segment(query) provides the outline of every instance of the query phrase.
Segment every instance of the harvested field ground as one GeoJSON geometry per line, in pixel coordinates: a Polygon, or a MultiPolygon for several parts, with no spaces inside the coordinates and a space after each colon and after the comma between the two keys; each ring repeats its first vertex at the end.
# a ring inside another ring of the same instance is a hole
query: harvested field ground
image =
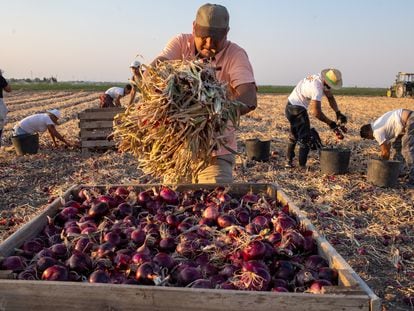
{"type": "MultiPolygon", "coordinates": [[[[311,119],[312,125],[317,129],[325,145],[338,145],[352,149],[349,174],[337,176],[327,176],[320,173],[317,152],[311,152],[307,172],[283,168],[288,131],[288,123],[284,116],[284,109],[287,95],[259,95],[259,105],[257,110],[242,118],[239,134],[239,151],[243,152],[245,139],[256,137],[271,140],[272,157],[268,163],[248,162],[244,153],[239,157],[234,174],[236,182],[277,182],[290,197],[308,216],[322,233],[383,301],[383,310],[409,310],[414,308],[402,302],[403,297],[409,296],[414,297],[414,189],[408,189],[402,182],[395,189],[384,189],[373,186],[366,181],[367,160],[378,155],[379,149],[375,141],[362,141],[359,137],[359,127],[392,109],[403,108],[414,109],[414,99],[394,99],[383,97],[368,97],[336,96],[341,110],[349,119],[348,133],[343,141],[337,143],[334,134],[321,122],[311,119]]],[[[136,167],[136,161],[130,156],[111,151],[82,158],[79,150],[54,149],[47,133],[40,137],[41,146],[38,154],[18,157],[11,146],[10,135],[15,122],[29,115],[54,108],[62,109],[62,124],[57,129],[66,137],[77,140],[79,134],[77,114],[85,109],[98,107],[98,93],[61,91],[51,92],[27,92],[17,91],[6,95],[5,102],[9,109],[9,119],[5,129],[4,146],[0,150],[0,242],[17,230],[25,223],[44,209],[49,201],[60,195],[74,183],[103,184],[143,183],[148,181],[136,167]]],[[[332,119],[334,114],[324,100],[323,109],[332,119]]]]}

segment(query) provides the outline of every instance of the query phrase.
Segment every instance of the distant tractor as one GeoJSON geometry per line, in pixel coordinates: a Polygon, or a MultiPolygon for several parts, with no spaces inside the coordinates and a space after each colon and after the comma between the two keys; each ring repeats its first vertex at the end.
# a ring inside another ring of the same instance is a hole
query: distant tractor
{"type": "Polygon", "coordinates": [[[387,96],[390,97],[395,97],[399,98],[411,96],[414,96],[414,73],[410,73],[400,72],[396,75],[396,79],[392,86],[387,90],[387,96]]]}

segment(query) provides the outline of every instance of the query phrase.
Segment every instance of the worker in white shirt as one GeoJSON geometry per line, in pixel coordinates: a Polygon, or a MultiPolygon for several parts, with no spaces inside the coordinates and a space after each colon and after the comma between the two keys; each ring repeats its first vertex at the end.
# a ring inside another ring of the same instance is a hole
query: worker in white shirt
{"type": "Polygon", "coordinates": [[[100,96],[100,107],[103,108],[121,106],[121,104],[120,99],[130,93],[132,88],[130,84],[127,84],[124,88],[118,87],[112,87],[108,89],[105,93],[100,96]]]}
{"type": "Polygon", "coordinates": [[[372,123],[363,125],[360,130],[360,136],[367,139],[376,140],[380,146],[381,150],[381,158],[386,160],[390,159],[391,145],[397,146],[401,146],[401,150],[397,150],[397,155],[401,152],[403,158],[408,169],[408,175],[407,184],[414,187],[414,114],[412,110],[404,109],[397,109],[392,111],[387,112],[372,123]]]}
{"type": "Polygon", "coordinates": [[[51,137],[55,147],[59,147],[58,146],[56,139],[62,141],[66,146],[71,147],[75,145],[68,141],[57,131],[56,126],[61,115],[60,111],[57,109],[53,109],[43,113],[35,114],[27,117],[18,122],[15,126],[13,130],[14,136],[25,135],[29,134],[42,133],[47,130],[51,137]]]}
{"type": "Polygon", "coordinates": [[[289,143],[287,149],[287,158],[286,167],[290,168],[294,167],[293,160],[295,156],[295,148],[297,143],[299,146],[299,167],[305,169],[311,141],[311,131],[309,117],[310,115],[327,124],[331,129],[336,130],[339,124],[344,125],[347,121],[347,117],[340,112],[335,99],[330,89],[338,89],[342,87],[342,79],[341,72],[337,69],[323,69],[320,74],[310,75],[300,81],[289,96],[287,105],[285,110],[285,114],[290,124],[290,130],[289,143]],[[336,122],[327,117],[322,111],[321,102],[324,95],[327,97],[330,107],[336,114],[336,122]]]}

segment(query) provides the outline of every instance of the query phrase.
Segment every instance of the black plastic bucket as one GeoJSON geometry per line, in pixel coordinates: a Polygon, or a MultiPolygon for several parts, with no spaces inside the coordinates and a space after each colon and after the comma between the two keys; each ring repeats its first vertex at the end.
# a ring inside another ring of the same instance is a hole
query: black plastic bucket
{"type": "Polygon", "coordinates": [[[39,145],[39,136],[36,132],[36,134],[26,134],[15,136],[12,137],[12,141],[13,145],[15,148],[17,155],[34,154],[38,153],[39,145]]]}
{"type": "Polygon", "coordinates": [[[341,148],[322,148],[320,151],[320,162],[321,172],[324,174],[336,174],[338,175],[347,173],[349,165],[351,152],[349,149],[341,148]]]}
{"type": "Polygon", "coordinates": [[[374,159],[370,159],[368,163],[367,176],[367,180],[373,184],[380,187],[393,187],[397,185],[398,177],[400,172],[400,168],[401,162],[399,161],[392,160],[374,159]]]}
{"type": "Polygon", "coordinates": [[[248,160],[263,161],[268,161],[270,157],[270,140],[266,141],[262,141],[257,138],[253,139],[249,139],[245,141],[246,149],[247,156],[248,160]]]}

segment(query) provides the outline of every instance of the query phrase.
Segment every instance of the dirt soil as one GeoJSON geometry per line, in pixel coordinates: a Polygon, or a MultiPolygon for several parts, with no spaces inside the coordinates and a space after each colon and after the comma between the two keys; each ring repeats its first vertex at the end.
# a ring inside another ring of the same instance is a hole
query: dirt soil
{"type": "MultiPolygon", "coordinates": [[[[383,301],[383,310],[413,310],[414,307],[403,303],[404,297],[414,297],[414,189],[407,188],[401,179],[396,188],[384,189],[371,185],[366,179],[367,163],[370,158],[378,156],[379,148],[375,141],[364,141],[359,138],[359,127],[375,119],[387,111],[398,108],[413,109],[414,99],[394,99],[383,97],[363,97],[337,96],[337,101],[341,110],[349,119],[348,133],[343,141],[337,141],[333,132],[324,124],[312,118],[311,123],[318,131],[324,143],[329,146],[339,146],[351,149],[351,159],[348,173],[344,175],[323,175],[320,171],[318,153],[311,152],[307,171],[284,168],[285,148],[288,136],[288,123],[284,116],[287,95],[260,95],[258,108],[248,115],[243,116],[239,133],[239,155],[234,173],[235,182],[264,183],[278,183],[285,192],[306,214],[316,227],[383,301]],[[243,140],[256,137],[271,141],[271,159],[267,162],[247,161],[243,140]]],[[[17,156],[11,144],[11,129],[17,121],[29,115],[58,107],[62,113],[62,123],[57,130],[73,141],[78,141],[79,131],[77,114],[85,109],[98,107],[98,92],[28,92],[16,91],[5,96],[5,102],[10,110],[0,153],[0,242],[5,239],[46,208],[49,202],[61,195],[73,184],[111,184],[144,183],[149,182],[137,168],[137,162],[132,156],[114,151],[95,153],[88,157],[82,157],[79,149],[54,148],[47,133],[40,137],[40,152],[35,155],[17,156]]],[[[321,106],[329,117],[334,118],[334,114],[325,100],[321,106]]]]}

